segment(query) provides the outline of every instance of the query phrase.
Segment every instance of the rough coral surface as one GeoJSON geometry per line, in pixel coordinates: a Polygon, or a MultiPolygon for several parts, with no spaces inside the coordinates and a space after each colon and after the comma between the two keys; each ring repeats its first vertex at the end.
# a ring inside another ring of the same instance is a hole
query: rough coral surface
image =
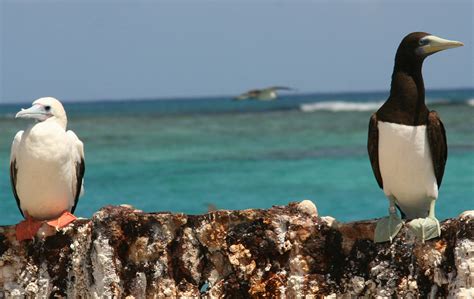
{"type": "Polygon", "coordinates": [[[333,219],[317,217],[317,209],[307,202],[303,205],[295,203],[266,210],[216,211],[196,216],[166,213],[145,213],[126,207],[105,207],[94,215],[91,220],[79,220],[50,236],[39,236],[33,241],[15,241],[14,226],[0,228],[0,297],[58,297],[83,298],[100,297],[157,298],[172,297],[237,298],[260,297],[294,298],[306,296],[315,298],[326,297],[336,298],[373,297],[449,297],[474,298],[474,219],[472,213],[465,213],[460,217],[442,222],[442,237],[420,244],[405,227],[393,243],[373,243],[374,220],[340,224],[333,219]]]}

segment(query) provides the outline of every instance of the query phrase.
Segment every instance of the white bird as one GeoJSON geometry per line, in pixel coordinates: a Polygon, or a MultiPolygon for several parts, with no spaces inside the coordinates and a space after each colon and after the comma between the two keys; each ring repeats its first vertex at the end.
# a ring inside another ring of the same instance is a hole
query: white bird
{"type": "Polygon", "coordinates": [[[31,239],[44,221],[57,228],[65,226],[76,219],[72,214],[77,206],[78,200],[83,191],[83,178],[85,170],[83,144],[72,130],[66,131],[67,123],[66,113],[62,105],[56,98],[46,97],[34,101],[31,108],[22,110],[16,114],[16,118],[33,119],[37,121],[25,130],[17,133],[12,143],[10,165],[10,175],[13,192],[20,210],[26,220],[17,225],[17,240],[31,239]]]}
{"type": "Polygon", "coordinates": [[[234,100],[239,100],[254,99],[264,101],[274,100],[278,97],[277,90],[293,90],[292,88],[281,86],[272,86],[274,87],[270,87],[262,89],[256,89],[250,90],[234,98],[234,100]]]}

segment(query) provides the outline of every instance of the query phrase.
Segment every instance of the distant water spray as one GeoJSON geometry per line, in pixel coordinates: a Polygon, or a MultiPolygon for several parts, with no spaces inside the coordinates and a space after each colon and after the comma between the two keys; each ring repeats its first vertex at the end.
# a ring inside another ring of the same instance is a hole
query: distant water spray
{"type": "MultiPolygon", "coordinates": [[[[301,104],[299,107],[300,110],[304,112],[325,111],[339,112],[350,111],[375,111],[379,109],[384,102],[385,101],[362,102],[340,101],[323,101],[321,102],[309,103],[301,104]]],[[[471,98],[463,102],[442,98],[437,98],[433,99],[428,99],[427,102],[428,105],[457,105],[461,104],[470,106],[474,107],[474,98],[471,98]]]]}
{"type": "Polygon", "coordinates": [[[300,105],[300,110],[304,112],[323,111],[332,111],[336,112],[343,111],[374,111],[378,109],[383,103],[382,101],[378,102],[356,102],[334,101],[325,101],[321,102],[305,104],[300,105]]]}

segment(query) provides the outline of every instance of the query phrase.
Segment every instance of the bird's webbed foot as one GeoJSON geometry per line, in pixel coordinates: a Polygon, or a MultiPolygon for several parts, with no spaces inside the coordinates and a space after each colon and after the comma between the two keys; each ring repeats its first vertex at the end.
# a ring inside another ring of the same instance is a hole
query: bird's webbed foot
{"type": "Polygon", "coordinates": [[[26,213],[25,215],[26,219],[22,221],[15,226],[15,230],[16,238],[19,242],[20,241],[31,239],[34,239],[34,237],[38,231],[42,224],[42,222],[36,220],[31,217],[26,213]]]}
{"type": "Polygon", "coordinates": [[[393,239],[398,233],[403,225],[402,219],[395,213],[390,213],[390,215],[381,219],[377,222],[376,228],[375,230],[374,241],[378,243],[390,241],[391,243],[393,239]]]}
{"type": "Polygon", "coordinates": [[[47,221],[47,224],[57,229],[62,228],[68,225],[77,219],[74,215],[67,211],[66,211],[57,218],[52,220],[47,221]]]}
{"type": "Polygon", "coordinates": [[[441,234],[440,225],[438,220],[434,217],[428,217],[426,218],[418,218],[413,220],[408,223],[410,229],[416,236],[419,239],[423,242],[440,236],[441,234]]]}
{"type": "Polygon", "coordinates": [[[389,210],[389,216],[383,218],[378,221],[375,229],[374,236],[374,241],[378,243],[386,242],[388,241],[392,242],[393,239],[398,233],[402,227],[404,222],[397,214],[396,209],[395,203],[396,199],[392,196],[389,196],[389,201],[390,205],[389,210]]]}
{"type": "Polygon", "coordinates": [[[430,204],[429,215],[425,218],[420,218],[414,219],[407,224],[411,230],[416,236],[419,239],[424,243],[425,240],[429,240],[441,236],[440,222],[436,219],[435,214],[435,206],[436,198],[433,198],[430,204]]]}

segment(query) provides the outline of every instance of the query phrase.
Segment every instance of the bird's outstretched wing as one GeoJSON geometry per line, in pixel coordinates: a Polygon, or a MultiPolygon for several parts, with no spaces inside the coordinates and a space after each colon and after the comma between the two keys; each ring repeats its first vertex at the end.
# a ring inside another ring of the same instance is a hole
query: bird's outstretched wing
{"type": "Polygon", "coordinates": [[[431,153],[435,176],[437,180],[438,188],[440,187],[443,177],[448,154],[446,134],[445,133],[445,129],[436,111],[431,111],[428,116],[427,131],[427,135],[431,153]]]}
{"type": "Polygon", "coordinates": [[[233,98],[235,100],[244,100],[258,96],[258,94],[262,91],[257,89],[252,89],[233,98]]]}
{"type": "Polygon", "coordinates": [[[383,182],[379,166],[379,157],[378,152],[379,138],[378,125],[377,116],[375,112],[370,119],[368,133],[368,145],[367,143],[368,152],[373,172],[378,184],[381,189],[383,189],[383,182]]]}
{"type": "Polygon", "coordinates": [[[289,87],[283,86],[273,86],[266,89],[273,90],[294,90],[294,89],[289,87]]]}
{"type": "Polygon", "coordinates": [[[235,100],[245,100],[251,98],[255,98],[259,97],[262,93],[270,92],[280,90],[294,90],[294,89],[289,87],[283,86],[272,86],[267,88],[261,89],[253,89],[241,94],[240,95],[233,98],[235,100]]]}
{"type": "Polygon", "coordinates": [[[13,193],[14,196],[16,200],[18,208],[23,217],[23,212],[21,208],[20,200],[16,189],[17,176],[18,170],[16,164],[16,157],[23,133],[23,131],[19,131],[14,138],[14,139],[12,143],[10,161],[10,180],[13,193]]]}
{"type": "Polygon", "coordinates": [[[67,131],[68,137],[72,145],[73,165],[73,170],[75,170],[73,173],[73,186],[74,202],[71,211],[73,214],[77,204],[80,196],[83,194],[84,190],[83,183],[83,179],[85,171],[85,164],[83,144],[79,139],[76,134],[72,131],[67,131]]]}

